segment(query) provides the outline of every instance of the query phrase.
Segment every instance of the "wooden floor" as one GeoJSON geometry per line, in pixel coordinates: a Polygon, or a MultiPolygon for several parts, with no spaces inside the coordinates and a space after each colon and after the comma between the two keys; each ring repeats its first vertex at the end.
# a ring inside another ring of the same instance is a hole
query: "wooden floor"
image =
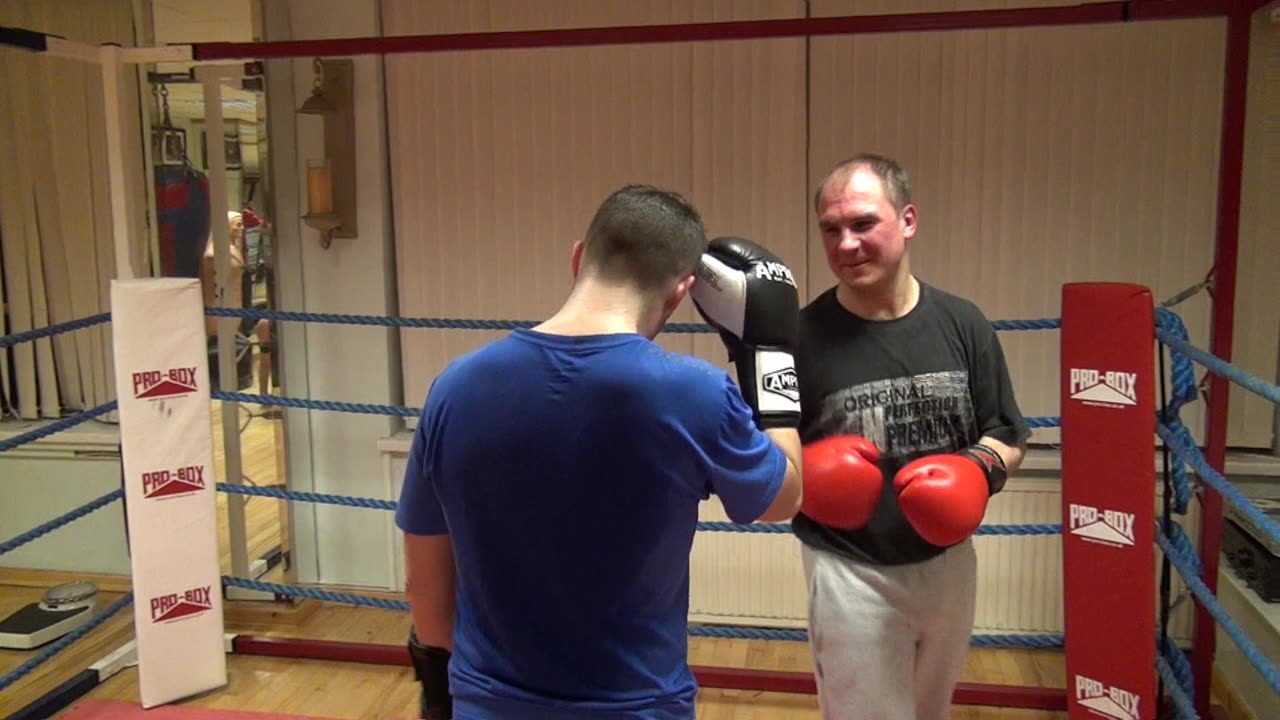
{"type": "MultiPolygon", "coordinates": [[[[234,655],[228,658],[229,680],[227,686],[177,704],[182,705],[287,713],[326,718],[413,718],[418,691],[408,668],[234,655]]],[[[401,645],[410,622],[404,613],[315,602],[279,607],[251,602],[227,602],[227,632],[401,645]]],[[[132,607],[128,608],[0,693],[0,713],[6,715],[34,700],[132,638],[132,607]]],[[[968,657],[963,681],[1063,688],[1065,667],[1058,651],[973,649],[968,657]]],[[[794,642],[691,638],[691,664],[810,672],[813,666],[806,645],[794,642]]],[[[819,718],[813,696],[707,689],[699,692],[697,717],[707,720],[778,720],[819,718]]],[[[279,421],[259,416],[266,408],[240,406],[243,466],[246,480],[260,486],[283,482],[279,461],[279,421]]],[[[258,557],[278,546],[281,535],[281,501],[267,498],[248,498],[245,507],[250,558],[258,557]]],[[[64,575],[0,569],[0,617],[38,599],[46,587],[71,578],[64,575]]],[[[957,706],[950,717],[997,720],[1038,720],[1067,717],[1063,713],[957,706]]],[[[127,668],[91,692],[88,697],[138,701],[137,670],[127,668]]],[[[97,577],[104,607],[128,589],[128,578],[97,577]]],[[[223,572],[231,572],[226,517],[227,494],[218,494],[223,572]]],[[[0,674],[8,673],[38,652],[0,650],[0,674]]],[[[214,419],[217,478],[222,482],[221,425],[216,401],[214,419]]],[[[284,569],[278,566],[263,579],[281,580],[284,569]]]]}

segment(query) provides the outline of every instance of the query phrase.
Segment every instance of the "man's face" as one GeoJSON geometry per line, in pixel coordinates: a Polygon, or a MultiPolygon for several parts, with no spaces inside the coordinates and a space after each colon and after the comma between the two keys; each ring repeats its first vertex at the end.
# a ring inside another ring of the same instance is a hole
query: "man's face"
{"type": "Polygon", "coordinates": [[[845,180],[833,179],[822,192],[817,209],[818,222],[829,267],[839,281],[852,289],[863,289],[881,285],[896,278],[898,268],[906,251],[906,241],[914,235],[916,228],[914,207],[908,204],[899,215],[886,196],[880,179],[868,169],[858,168],[845,180]]]}

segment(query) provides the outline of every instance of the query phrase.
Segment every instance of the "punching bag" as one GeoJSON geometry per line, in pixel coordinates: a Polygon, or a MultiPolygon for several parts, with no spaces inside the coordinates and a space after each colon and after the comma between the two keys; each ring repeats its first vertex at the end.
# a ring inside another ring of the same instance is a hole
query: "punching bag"
{"type": "Polygon", "coordinates": [[[199,277],[201,260],[211,227],[209,183],[206,175],[189,166],[172,165],[155,167],[157,218],[161,275],[168,277],[199,277]]]}

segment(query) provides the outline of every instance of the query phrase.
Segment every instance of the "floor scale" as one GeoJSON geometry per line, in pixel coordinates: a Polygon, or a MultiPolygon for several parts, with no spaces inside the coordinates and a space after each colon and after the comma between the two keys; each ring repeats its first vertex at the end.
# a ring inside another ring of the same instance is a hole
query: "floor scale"
{"type": "Polygon", "coordinates": [[[56,586],[49,589],[38,603],[29,604],[0,621],[0,648],[17,649],[32,649],[53,641],[81,627],[93,619],[93,612],[97,602],[98,588],[91,582],[77,581],[56,586]]]}

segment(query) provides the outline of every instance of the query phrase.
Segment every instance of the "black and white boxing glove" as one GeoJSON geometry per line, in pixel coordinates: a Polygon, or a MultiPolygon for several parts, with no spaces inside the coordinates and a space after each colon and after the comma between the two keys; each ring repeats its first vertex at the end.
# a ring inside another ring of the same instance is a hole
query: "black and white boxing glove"
{"type": "Polygon", "coordinates": [[[736,370],[743,397],[755,412],[757,423],[761,428],[798,427],[800,415],[799,392],[794,360],[799,310],[798,290],[792,272],[778,256],[754,242],[738,237],[719,237],[712,240],[702,258],[690,294],[701,316],[718,330],[736,370]]]}

